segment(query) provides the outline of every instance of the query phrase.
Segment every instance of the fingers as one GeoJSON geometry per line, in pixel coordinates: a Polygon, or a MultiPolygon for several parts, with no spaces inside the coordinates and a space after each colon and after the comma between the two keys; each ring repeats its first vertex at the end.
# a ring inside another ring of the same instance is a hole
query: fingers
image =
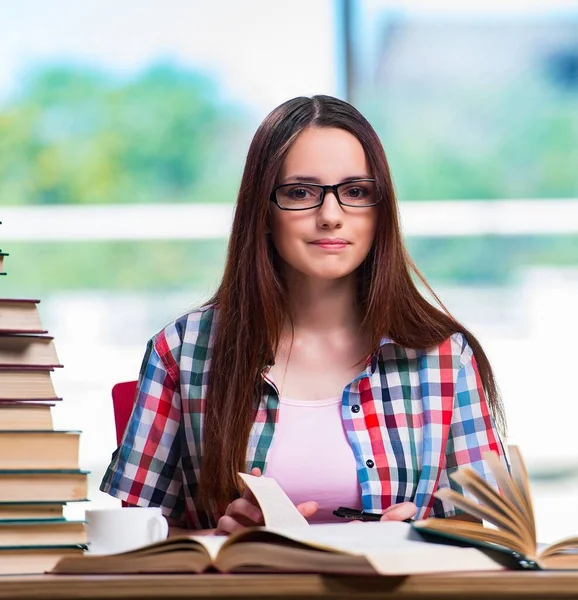
{"type": "Polygon", "coordinates": [[[232,517],[225,515],[219,519],[217,526],[215,530],[215,535],[228,535],[240,530],[247,528],[232,517]]]}
{"type": "Polygon", "coordinates": [[[414,517],[417,511],[416,505],[412,502],[404,502],[388,507],[380,519],[382,521],[402,521],[414,517]]]}
{"type": "Polygon", "coordinates": [[[264,525],[263,515],[260,509],[250,500],[246,498],[238,498],[229,504],[224,515],[219,520],[215,533],[232,533],[241,529],[260,525],[264,525]]]}
{"type": "Polygon", "coordinates": [[[296,506],[297,510],[306,518],[313,516],[317,512],[318,508],[318,503],[314,501],[307,501],[309,502],[302,503],[296,506]]]}
{"type": "Polygon", "coordinates": [[[230,503],[224,515],[232,517],[242,522],[246,522],[252,525],[263,524],[263,516],[262,512],[258,506],[246,498],[240,498],[230,503]]]}
{"type": "MultiPolygon", "coordinates": [[[[219,519],[215,534],[231,534],[241,530],[247,527],[259,526],[264,524],[264,519],[263,514],[254,496],[247,486],[240,497],[229,504],[224,515],[219,519]]],[[[311,501],[299,504],[296,508],[305,518],[309,518],[317,512],[318,508],[318,503],[314,501],[311,501]]],[[[251,475],[258,477],[262,476],[260,468],[252,468],[251,475]]]]}
{"type": "MultiPolygon", "coordinates": [[[[245,528],[264,524],[263,515],[254,496],[247,486],[240,497],[229,504],[224,515],[219,519],[215,534],[230,534],[245,528]]],[[[251,475],[261,477],[261,471],[258,467],[251,470],[251,475]]]]}

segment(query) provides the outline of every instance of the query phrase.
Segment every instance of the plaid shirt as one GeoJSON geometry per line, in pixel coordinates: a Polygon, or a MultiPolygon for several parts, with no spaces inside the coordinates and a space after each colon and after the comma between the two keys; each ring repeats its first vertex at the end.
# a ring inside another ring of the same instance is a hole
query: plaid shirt
{"type": "MultiPolygon", "coordinates": [[[[342,422],[355,457],[364,510],[379,512],[396,503],[413,500],[418,508],[417,518],[454,515],[453,507],[432,496],[439,487],[459,488],[448,476],[460,466],[469,465],[492,484],[496,484],[480,455],[490,449],[504,457],[503,449],[490,414],[473,353],[462,334],[456,333],[435,348],[420,350],[401,347],[390,339],[384,338],[378,355],[370,357],[363,372],[345,387],[342,397],[342,422]]],[[[100,489],[134,505],[161,507],[165,515],[177,520],[182,526],[197,529],[214,527],[219,515],[203,511],[198,504],[197,495],[201,464],[201,444],[204,403],[211,360],[211,352],[218,310],[208,307],[183,316],[169,325],[149,342],[142,365],[134,408],[120,447],[114,453],[100,489]]],[[[277,390],[264,378],[264,390],[249,437],[245,471],[257,466],[264,472],[275,429],[279,405],[277,390]]]]}

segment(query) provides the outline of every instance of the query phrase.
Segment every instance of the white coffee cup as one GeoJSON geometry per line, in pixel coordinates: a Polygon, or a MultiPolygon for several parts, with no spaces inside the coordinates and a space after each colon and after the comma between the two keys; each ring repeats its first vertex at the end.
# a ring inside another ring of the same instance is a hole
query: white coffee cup
{"type": "Polygon", "coordinates": [[[88,552],[92,554],[110,554],[131,550],[166,539],[168,535],[168,524],[159,507],[124,507],[113,509],[101,509],[87,510],[85,515],[88,544],[88,552]]]}

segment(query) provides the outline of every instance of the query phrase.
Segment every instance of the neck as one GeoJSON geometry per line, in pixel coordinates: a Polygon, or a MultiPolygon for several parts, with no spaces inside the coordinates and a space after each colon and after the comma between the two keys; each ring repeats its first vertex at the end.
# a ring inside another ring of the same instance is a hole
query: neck
{"type": "Polygon", "coordinates": [[[290,314],[295,330],[306,330],[311,332],[326,333],[339,330],[345,330],[359,332],[361,325],[361,318],[356,303],[356,287],[355,274],[336,280],[323,280],[310,278],[296,272],[286,273],[286,282],[288,290],[290,314]]]}

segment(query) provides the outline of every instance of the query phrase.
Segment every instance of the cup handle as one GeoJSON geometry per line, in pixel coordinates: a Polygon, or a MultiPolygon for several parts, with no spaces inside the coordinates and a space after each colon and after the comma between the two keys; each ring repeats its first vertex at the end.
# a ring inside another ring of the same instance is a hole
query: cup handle
{"type": "Polygon", "coordinates": [[[148,542],[153,543],[161,541],[167,538],[169,530],[168,523],[166,519],[163,515],[155,515],[150,519],[148,529],[149,534],[149,538],[148,542]]]}

